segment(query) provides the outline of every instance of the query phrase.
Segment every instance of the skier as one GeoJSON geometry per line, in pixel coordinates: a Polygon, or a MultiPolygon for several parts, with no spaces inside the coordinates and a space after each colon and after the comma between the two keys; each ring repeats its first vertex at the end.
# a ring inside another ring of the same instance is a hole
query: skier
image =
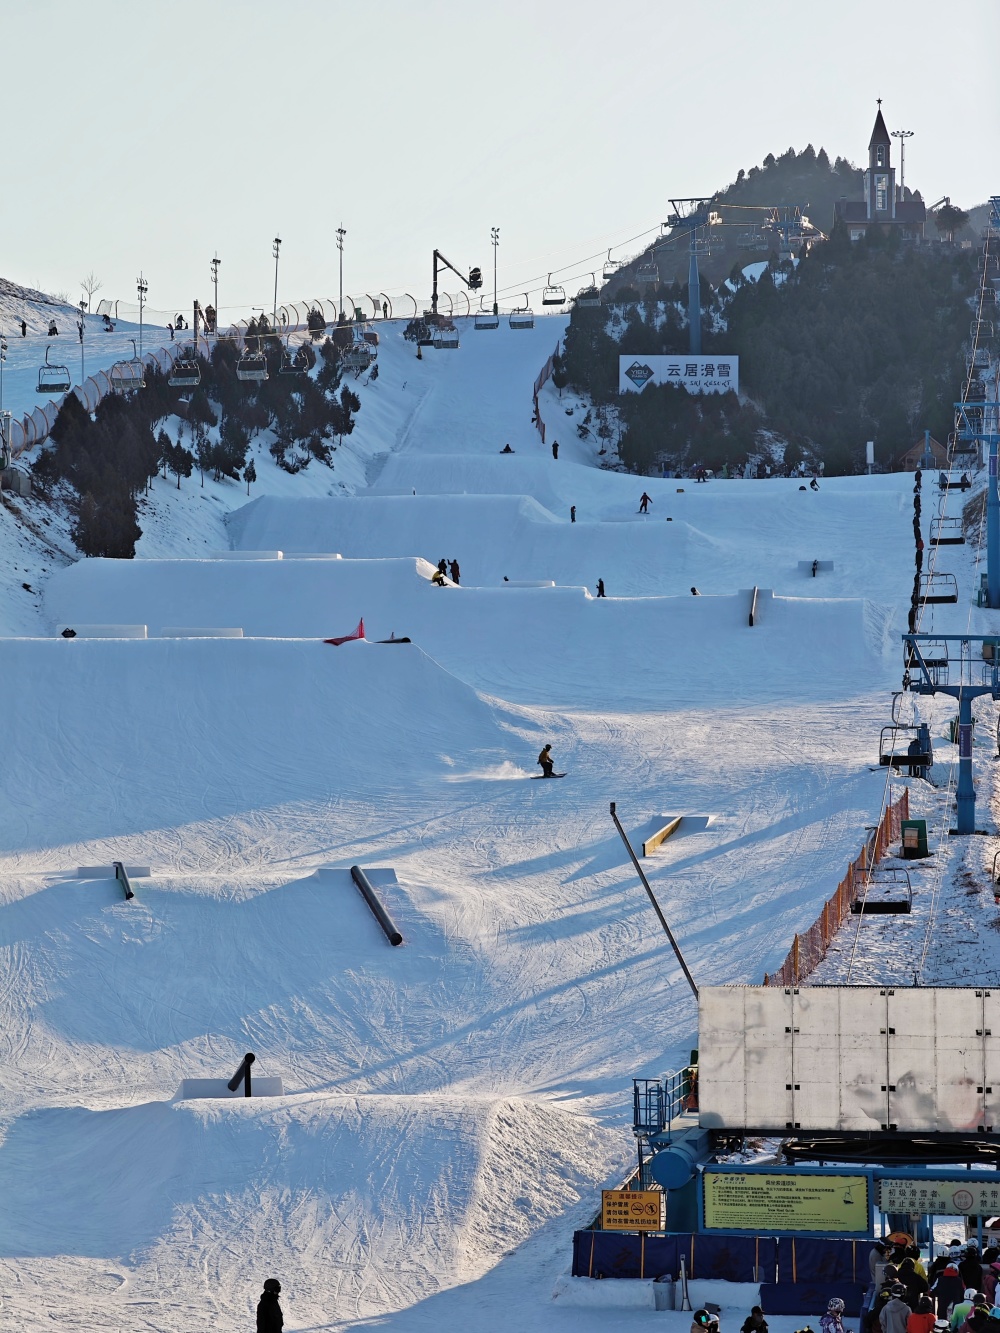
{"type": "Polygon", "coordinates": [[[441,558],[437,565],[437,572],[443,577],[447,577],[448,567],[448,563],[445,558],[441,558]]]}
{"type": "Polygon", "coordinates": [[[603,579],[599,577],[596,587],[596,596],[599,598],[603,598],[606,596],[605,591],[605,587],[603,579]]]}
{"type": "Polygon", "coordinates": [[[22,338],[26,337],[27,329],[26,321],[23,318],[20,323],[21,333],[22,338]]]}
{"type": "Polygon", "coordinates": [[[458,561],[453,558],[450,562],[450,574],[452,582],[458,587],[460,584],[460,569],[458,561]]]}
{"type": "Polygon", "coordinates": [[[554,440],[552,444],[552,455],[554,460],[558,460],[558,452],[559,448],[558,441],[554,440]]]}
{"type": "Polygon", "coordinates": [[[283,1314],[278,1299],[281,1289],[280,1283],[277,1279],[269,1278],[263,1284],[263,1290],[256,1310],[256,1323],[257,1333],[281,1333],[283,1326],[283,1314]]]}
{"type": "Polygon", "coordinates": [[[373,367],[370,376],[370,382],[374,382],[378,379],[379,373],[379,367],[377,363],[373,367]]]}
{"type": "Polygon", "coordinates": [[[388,303],[383,301],[382,307],[383,319],[388,319],[388,303]]]}
{"type": "Polygon", "coordinates": [[[701,596],[700,592],[696,586],[692,586],[690,591],[693,596],[701,596]]]}
{"type": "Polygon", "coordinates": [[[542,774],[543,778],[552,778],[554,774],[554,762],[551,756],[551,744],[547,743],[543,748],[538,757],[537,763],[542,767],[543,772],[542,774]]]}
{"type": "Polygon", "coordinates": [[[50,323],[48,331],[48,337],[58,336],[58,329],[56,324],[54,320],[50,320],[50,323]]]}
{"type": "Polygon", "coordinates": [[[812,572],[812,576],[814,579],[817,575],[819,564],[818,560],[814,559],[811,568],[812,572]]]}
{"type": "Polygon", "coordinates": [[[572,505],[570,509],[570,515],[571,523],[576,523],[576,506],[572,505]]]}
{"type": "Polygon", "coordinates": [[[843,1321],[843,1315],[845,1308],[845,1302],[839,1298],[832,1298],[828,1303],[826,1313],[821,1317],[820,1326],[822,1333],[845,1333],[843,1321]]]}
{"type": "Polygon", "coordinates": [[[818,479],[814,476],[810,482],[810,489],[814,491],[819,491],[819,486],[818,479]]]}
{"type": "Polygon", "coordinates": [[[168,322],[167,328],[170,334],[170,340],[173,341],[175,340],[175,329],[173,324],[168,322]]]}
{"type": "Polygon", "coordinates": [[[648,506],[651,501],[651,497],[644,491],[640,499],[639,508],[639,512],[644,514],[648,512],[648,506]]]}

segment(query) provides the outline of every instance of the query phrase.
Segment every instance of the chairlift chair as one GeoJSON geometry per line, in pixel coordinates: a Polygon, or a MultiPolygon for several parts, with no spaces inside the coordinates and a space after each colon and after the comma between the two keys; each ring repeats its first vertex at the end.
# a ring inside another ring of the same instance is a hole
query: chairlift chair
{"type": "Polygon", "coordinates": [[[609,280],[617,272],[618,264],[611,259],[611,251],[609,248],[608,257],[603,266],[603,270],[602,277],[604,281],[609,280]]]}
{"type": "Polygon", "coordinates": [[[457,350],[460,344],[458,329],[451,325],[438,327],[433,333],[433,346],[439,350],[457,350]]]}
{"type": "Polygon", "coordinates": [[[933,762],[933,752],[929,742],[929,731],[914,724],[893,723],[881,729],[879,741],[879,765],[899,770],[908,769],[911,776],[923,776],[913,770],[929,768],[933,762]],[[926,745],[921,742],[921,731],[928,740],[926,745]]]}
{"type": "Polygon", "coordinates": [[[577,308],[600,308],[600,292],[594,280],[594,273],[591,273],[591,282],[588,286],[581,288],[576,297],[575,304],[577,308]]]}
{"type": "Polygon", "coordinates": [[[889,867],[873,866],[862,871],[857,884],[859,895],[851,904],[852,914],[910,914],[912,908],[913,890],[908,872],[900,867],[889,867]]]}
{"type": "Polygon", "coordinates": [[[635,280],[637,284],[659,283],[660,279],[659,269],[655,261],[650,260],[638,266],[635,276],[635,280]]]}
{"type": "Polygon", "coordinates": [[[174,362],[168,375],[168,384],[172,387],[197,387],[201,382],[200,367],[197,360],[188,358],[182,358],[174,362]]]}
{"type": "Polygon", "coordinates": [[[341,363],[345,370],[356,372],[358,376],[369,368],[376,357],[375,349],[362,338],[356,338],[352,344],[343,354],[341,363]]]}
{"type": "Polygon", "coordinates": [[[527,303],[527,294],[525,294],[525,305],[521,307],[516,307],[509,313],[508,322],[510,330],[521,330],[532,329],[534,325],[533,312],[527,303]]]}
{"type": "Polygon", "coordinates": [[[961,517],[955,516],[951,517],[943,516],[931,520],[929,538],[930,546],[955,545],[966,544],[961,517]]]}
{"type": "Polygon", "coordinates": [[[927,604],[958,603],[958,590],[957,581],[954,575],[947,573],[928,572],[920,574],[919,595],[919,600],[927,604]]]}
{"type": "Polygon", "coordinates": [[[279,374],[288,375],[297,375],[306,373],[308,368],[301,347],[293,355],[286,341],[282,351],[282,357],[279,369],[279,374]]]}
{"type": "Polygon", "coordinates": [[[490,311],[481,310],[475,313],[474,329],[479,330],[494,330],[499,328],[499,314],[490,311]]]}
{"type": "Polygon", "coordinates": [[[112,389],[116,392],[126,393],[135,391],[145,387],[144,364],[136,353],[135,340],[130,339],[133,346],[133,356],[131,360],[117,362],[112,366],[109,376],[112,389]]]}
{"type": "Polygon", "coordinates": [[[237,378],[242,381],[258,383],[267,381],[269,377],[266,360],[262,351],[252,352],[246,349],[238,360],[236,368],[237,378]]]}
{"type": "Polygon", "coordinates": [[[552,276],[549,272],[547,285],[543,288],[542,301],[542,306],[560,306],[566,304],[566,295],[563,286],[552,283],[552,276]]]}
{"type": "Polygon", "coordinates": [[[985,339],[993,339],[995,331],[992,320],[978,319],[973,320],[970,326],[970,337],[974,339],[982,338],[985,339]]]}
{"type": "Polygon", "coordinates": [[[37,387],[37,392],[41,394],[62,394],[68,392],[72,383],[70,373],[67,366],[50,363],[49,358],[50,349],[46,346],[45,363],[39,369],[37,387]]]}

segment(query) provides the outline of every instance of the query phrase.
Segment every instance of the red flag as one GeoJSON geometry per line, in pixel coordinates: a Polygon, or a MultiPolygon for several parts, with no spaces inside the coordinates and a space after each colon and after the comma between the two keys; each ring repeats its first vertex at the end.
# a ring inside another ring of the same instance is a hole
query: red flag
{"type": "Polygon", "coordinates": [[[350,641],[365,639],[365,632],[363,618],[359,622],[357,629],[353,633],[340,637],[326,639],[322,642],[337,646],[350,641]]]}

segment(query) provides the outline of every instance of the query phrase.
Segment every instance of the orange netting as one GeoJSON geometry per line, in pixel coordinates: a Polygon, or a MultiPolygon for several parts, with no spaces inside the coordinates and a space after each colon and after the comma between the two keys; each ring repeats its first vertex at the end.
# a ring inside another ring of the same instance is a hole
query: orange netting
{"type": "Polygon", "coordinates": [[[884,809],[877,827],[867,840],[858,857],[849,864],[846,874],[812,926],[803,934],[795,936],[790,950],[780,969],[764,977],[764,985],[792,986],[802,981],[825,957],[831,940],[851,911],[851,905],[860,891],[861,878],[865,869],[879,862],[892,844],[900,841],[903,821],[909,818],[908,789],[904,789],[899,799],[884,809]]]}

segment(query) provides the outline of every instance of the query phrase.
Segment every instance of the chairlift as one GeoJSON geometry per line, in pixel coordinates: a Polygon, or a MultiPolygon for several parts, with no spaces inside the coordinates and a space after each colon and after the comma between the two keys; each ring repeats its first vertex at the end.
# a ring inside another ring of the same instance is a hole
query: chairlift
{"type": "Polygon", "coordinates": [[[592,271],[590,285],[580,289],[575,299],[575,305],[579,308],[599,308],[601,303],[600,298],[600,292],[594,280],[595,276],[592,271]]]}
{"type": "Polygon", "coordinates": [[[477,330],[494,330],[499,328],[499,314],[491,311],[487,311],[480,309],[475,315],[474,328],[477,330]]]}
{"type": "Polygon", "coordinates": [[[458,329],[453,325],[439,326],[433,333],[433,346],[439,350],[455,350],[459,348],[460,343],[458,329]]]}
{"type": "Polygon", "coordinates": [[[613,277],[619,267],[617,262],[611,259],[611,251],[609,248],[608,257],[603,266],[602,279],[606,281],[613,277]]]}
{"type": "Polygon", "coordinates": [[[899,770],[908,769],[910,776],[923,776],[923,773],[913,771],[929,768],[933,763],[933,754],[928,728],[913,724],[893,723],[881,729],[879,741],[879,765],[899,770]]]}
{"type": "Polygon", "coordinates": [[[345,370],[354,372],[358,376],[369,368],[376,358],[376,353],[374,348],[362,338],[357,338],[344,352],[340,361],[345,370]]]}
{"type": "Polygon", "coordinates": [[[168,384],[172,387],[197,387],[201,382],[200,366],[196,359],[182,358],[174,362],[168,375],[168,384]]]}
{"type": "Polygon", "coordinates": [[[929,538],[930,546],[955,545],[965,544],[965,538],[961,516],[947,517],[942,516],[931,520],[929,538]]]}
{"type": "Polygon", "coordinates": [[[958,603],[958,590],[957,581],[954,575],[946,573],[929,572],[920,574],[919,593],[918,600],[926,604],[958,603]]]}
{"type": "Polygon", "coordinates": [[[308,369],[306,358],[301,347],[293,355],[286,341],[282,351],[282,358],[279,367],[279,374],[288,375],[294,375],[305,374],[308,369]]]}
{"type": "Polygon", "coordinates": [[[508,322],[510,330],[521,330],[532,329],[534,325],[533,312],[527,302],[527,294],[525,294],[525,306],[517,307],[509,313],[508,322]]]}
{"type": "Polygon", "coordinates": [[[859,895],[851,904],[852,914],[910,914],[912,909],[913,890],[908,872],[900,867],[889,867],[873,866],[862,871],[857,881],[859,895]]]}
{"type": "Polygon", "coordinates": [[[552,276],[549,272],[547,285],[543,288],[542,301],[542,306],[560,306],[566,303],[566,295],[563,286],[552,283],[552,276]]]}
{"type": "Polygon", "coordinates": [[[37,387],[37,392],[41,394],[62,394],[68,392],[72,383],[70,373],[67,366],[50,363],[49,358],[50,347],[46,347],[45,362],[39,369],[37,387]]]}
{"type": "Polygon", "coordinates": [[[654,260],[649,260],[638,266],[635,275],[635,280],[637,284],[647,284],[652,283],[657,285],[660,281],[660,273],[657,265],[654,260]]]}
{"type": "Polygon", "coordinates": [[[970,326],[970,337],[975,340],[980,338],[985,339],[993,339],[995,331],[993,321],[979,318],[973,320],[970,326]]]}
{"type": "Polygon", "coordinates": [[[112,366],[109,376],[112,389],[117,392],[128,393],[145,387],[144,366],[142,360],[137,356],[135,340],[130,338],[133,348],[133,356],[131,360],[117,362],[112,366]]]}
{"type": "Polygon", "coordinates": [[[262,351],[252,352],[246,348],[237,362],[236,370],[237,378],[242,381],[258,383],[267,381],[269,377],[266,360],[262,351]]]}

